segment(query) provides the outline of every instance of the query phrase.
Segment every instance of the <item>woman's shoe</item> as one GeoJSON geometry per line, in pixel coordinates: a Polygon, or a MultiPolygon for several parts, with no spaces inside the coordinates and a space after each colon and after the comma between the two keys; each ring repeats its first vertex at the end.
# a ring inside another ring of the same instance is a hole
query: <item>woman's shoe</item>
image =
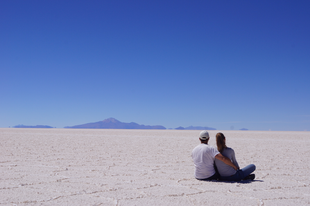
{"type": "Polygon", "coordinates": [[[248,176],[243,179],[245,180],[254,180],[255,178],[255,174],[252,174],[248,175],[248,176]]]}

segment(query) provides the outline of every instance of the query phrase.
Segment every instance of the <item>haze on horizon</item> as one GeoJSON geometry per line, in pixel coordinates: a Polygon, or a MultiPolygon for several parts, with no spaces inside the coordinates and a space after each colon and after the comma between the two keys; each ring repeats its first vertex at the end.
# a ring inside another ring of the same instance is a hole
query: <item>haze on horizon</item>
{"type": "Polygon", "coordinates": [[[104,120],[113,117],[123,122],[134,122],[147,125],[162,125],[168,128],[195,126],[205,126],[223,130],[246,128],[250,130],[310,131],[310,26],[310,2],[305,0],[297,1],[171,1],[98,1],[50,1],[27,1],[0,1],[0,96],[0,128],[18,125],[48,125],[59,128],[104,120]]]}

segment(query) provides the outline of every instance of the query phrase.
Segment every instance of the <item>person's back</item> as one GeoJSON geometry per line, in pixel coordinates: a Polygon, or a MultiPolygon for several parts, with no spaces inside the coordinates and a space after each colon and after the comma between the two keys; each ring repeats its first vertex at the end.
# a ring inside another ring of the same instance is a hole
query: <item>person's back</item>
{"type": "Polygon", "coordinates": [[[215,148],[206,144],[201,144],[197,146],[196,146],[192,152],[192,157],[194,162],[195,168],[195,178],[198,179],[205,179],[210,177],[214,175],[215,174],[214,163],[215,156],[220,153],[215,149],[215,148]]]}
{"type": "MultiPolygon", "coordinates": [[[[236,170],[230,166],[229,166],[223,162],[217,159],[215,159],[215,163],[217,168],[220,175],[221,176],[230,176],[235,174],[236,172],[236,170]]],[[[234,150],[231,148],[228,147],[224,148],[221,154],[226,157],[230,159],[234,164],[235,165],[239,168],[239,166],[236,160],[234,150]]]]}
{"type": "Polygon", "coordinates": [[[226,181],[239,181],[243,179],[249,179],[253,180],[255,178],[255,174],[251,174],[254,170],[255,172],[256,166],[253,164],[251,164],[241,169],[240,169],[238,164],[236,160],[234,150],[226,146],[226,138],[223,133],[218,133],[216,134],[216,138],[217,148],[219,152],[221,152],[222,156],[226,157],[227,158],[237,167],[233,170],[220,162],[216,160],[215,161],[216,166],[220,175],[220,179],[226,181]]]}

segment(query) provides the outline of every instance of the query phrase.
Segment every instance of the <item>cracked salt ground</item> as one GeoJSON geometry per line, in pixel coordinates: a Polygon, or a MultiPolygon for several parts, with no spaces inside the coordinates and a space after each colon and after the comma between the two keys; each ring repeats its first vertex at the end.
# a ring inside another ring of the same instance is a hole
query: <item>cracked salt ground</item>
{"type": "MultiPolygon", "coordinates": [[[[228,140],[227,144],[235,150],[237,159],[241,167],[254,162],[257,168],[255,181],[228,182],[209,182],[197,181],[193,176],[193,165],[190,154],[193,148],[198,144],[198,131],[152,130],[81,130],[59,129],[2,129],[0,131],[0,205],[111,205],[115,206],[128,205],[239,205],[310,205],[310,181],[308,172],[310,165],[308,159],[310,152],[310,132],[262,132],[240,131],[225,131],[224,133],[228,140]]],[[[215,145],[215,135],[218,131],[210,131],[211,138],[210,145],[215,145]]]]}

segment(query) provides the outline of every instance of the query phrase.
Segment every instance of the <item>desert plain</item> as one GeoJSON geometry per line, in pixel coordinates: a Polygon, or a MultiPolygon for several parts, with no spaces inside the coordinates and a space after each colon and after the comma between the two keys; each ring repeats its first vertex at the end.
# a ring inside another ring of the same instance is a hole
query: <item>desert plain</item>
{"type": "Polygon", "coordinates": [[[225,134],[228,146],[234,148],[239,166],[243,167],[252,163],[256,165],[255,181],[226,182],[216,181],[199,181],[194,178],[194,167],[191,157],[191,152],[194,147],[199,144],[198,136],[200,131],[196,130],[124,130],[102,129],[32,129],[0,128],[0,205],[105,205],[109,206],[136,205],[175,205],[179,206],[204,205],[310,205],[310,132],[268,131],[223,131],[209,130],[211,138],[209,144],[215,147],[215,134],[220,131],[225,134]]]}

